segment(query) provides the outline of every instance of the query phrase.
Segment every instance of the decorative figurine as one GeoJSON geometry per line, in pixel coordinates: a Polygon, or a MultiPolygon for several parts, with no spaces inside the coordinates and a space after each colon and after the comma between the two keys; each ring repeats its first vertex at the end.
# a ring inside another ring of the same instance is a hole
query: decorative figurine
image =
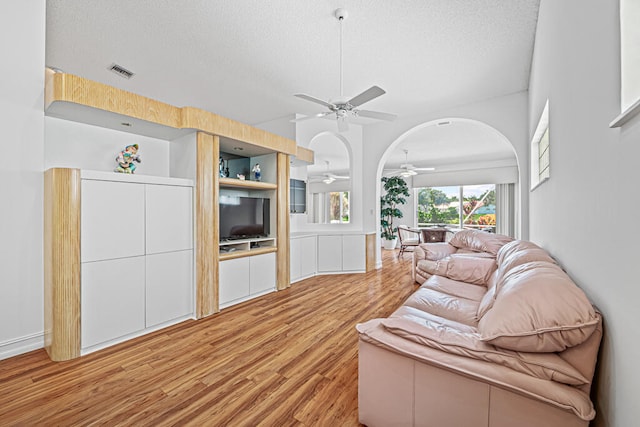
{"type": "Polygon", "coordinates": [[[254,177],[255,181],[261,181],[261,171],[260,166],[257,162],[253,167],[252,172],[254,173],[254,177]]]}
{"type": "Polygon", "coordinates": [[[237,174],[237,178],[240,180],[245,180],[245,175],[243,174],[237,174]]]}
{"type": "Polygon", "coordinates": [[[138,144],[134,144],[126,146],[124,150],[120,152],[116,158],[118,165],[114,170],[115,172],[124,173],[128,173],[132,174],[135,172],[136,166],[134,162],[140,163],[142,158],[137,154],[139,148],[138,144]]]}
{"type": "Polygon", "coordinates": [[[225,167],[224,160],[221,156],[219,162],[219,177],[225,177],[225,167]]]}

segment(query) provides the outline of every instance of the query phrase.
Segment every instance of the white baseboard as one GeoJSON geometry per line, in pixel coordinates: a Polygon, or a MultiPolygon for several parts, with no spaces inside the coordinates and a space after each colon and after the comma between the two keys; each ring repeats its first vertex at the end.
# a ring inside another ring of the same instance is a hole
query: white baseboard
{"type": "Polygon", "coordinates": [[[42,332],[5,341],[0,343],[0,360],[6,359],[15,356],[37,349],[44,348],[44,333],[42,332]]]}

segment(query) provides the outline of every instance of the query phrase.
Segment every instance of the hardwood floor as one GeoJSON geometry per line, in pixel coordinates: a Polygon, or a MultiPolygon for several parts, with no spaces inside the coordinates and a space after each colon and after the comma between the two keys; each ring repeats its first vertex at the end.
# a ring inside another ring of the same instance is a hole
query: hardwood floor
{"type": "Polygon", "coordinates": [[[410,275],[410,253],[398,260],[397,251],[383,251],[383,268],[366,274],[333,275],[319,276],[296,283],[290,288],[224,310],[220,313],[199,321],[188,321],[68,362],[51,362],[43,349],[0,361],[0,425],[116,425],[317,426],[358,426],[357,401],[357,342],[356,323],[390,314],[417,288],[410,275]]]}

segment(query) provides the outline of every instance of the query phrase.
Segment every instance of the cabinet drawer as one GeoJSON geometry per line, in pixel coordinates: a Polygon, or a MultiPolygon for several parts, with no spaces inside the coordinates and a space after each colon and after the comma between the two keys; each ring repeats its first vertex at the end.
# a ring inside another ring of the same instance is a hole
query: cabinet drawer
{"type": "Polygon", "coordinates": [[[193,314],[192,271],[192,250],[146,255],[146,328],[175,319],[193,314]]]}
{"type": "Polygon", "coordinates": [[[254,294],[271,290],[275,290],[276,284],[276,261],[275,252],[266,254],[249,257],[250,263],[250,294],[254,294]]]}
{"type": "Polygon", "coordinates": [[[238,299],[247,297],[250,293],[250,263],[249,258],[240,258],[236,259],[221,261],[219,265],[219,304],[223,305],[238,299]]]}
{"type": "Polygon", "coordinates": [[[81,347],[86,348],[118,338],[145,329],[145,257],[132,257],[123,259],[83,263],[81,269],[81,314],[82,318],[81,347]]]}
{"type": "Polygon", "coordinates": [[[81,261],[85,262],[143,255],[145,251],[145,193],[143,184],[105,181],[82,180],[81,201],[81,261]]]}
{"type": "Polygon", "coordinates": [[[146,253],[149,254],[190,249],[193,247],[192,230],[192,187],[187,187],[160,185],[146,185],[145,191],[146,203],[145,215],[146,219],[146,253]]]}

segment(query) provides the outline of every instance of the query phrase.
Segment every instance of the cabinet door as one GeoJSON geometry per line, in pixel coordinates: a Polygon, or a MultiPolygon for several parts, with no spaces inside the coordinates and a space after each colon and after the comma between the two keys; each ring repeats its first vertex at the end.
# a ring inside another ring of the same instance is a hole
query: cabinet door
{"type": "Polygon", "coordinates": [[[290,281],[293,282],[297,280],[302,277],[301,270],[301,264],[302,256],[301,252],[302,242],[303,238],[295,238],[290,240],[290,281]]]}
{"type": "Polygon", "coordinates": [[[132,257],[127,258],[86,263],[82,263],[81,270],[81,347],[86,348],[118,338],[145,329],[145,257],[132,257]]]}
{"type": "Polygon", "coordinates": [[[262,292],[271,291],[275,290],[276,284],[276,260],[275,253],[268,253],[249,257],[250,263],[250,294],[254,294],[262,292]]]}
{"type": "Polygon", "coordinates": [[[342,271],[342,236],[320,235],[322,236],[318,236],[318,272],[335,272],[342,271]]]}
{"type": "Polygon", "coordinates": [[[146,256],[146,327],[157,325],[175,319],[193,314],[193,285],[192,274],[193,266],[191,250],[149,255],[146,256]]]}
{"type": "Polygon", "coordinates": [[[144,185],[140,184],[105,181],[82,180],[81,201],[81,261],[85,262],[141,255],[145,254],[145,204],[144,185]]]}
{"type": "Polygon", "coordinates": [[[316,274],[317,258],[317,240],[315,236],[300,238],[300,251],[301,255],[300,266],[300,277],[305,278],[310,277],[316,274]]]}
{"type": "Polygon", "coordinates": [[[343,271],[364,271],[366,268],[366,254],[365,235],[343,235],[342,248],[343,254],[342,263],[343,271]]]}
{"type": "Polygon", "coordinates": [[[250,293],[249,289],[250,273],[249,258],[228,259],[219,263],[219,305],[226,305],[230,302],[238,299],[247,297],[250,293]]]}
{"type": "Polygon", "coordinates": [[[193,247],[192,230],[192,187],[185,187],[165,185],[153,185],[147,184],[145,190],[146,206],[145,210],[146,220],[146,254],[190,249],[193,247]]]}

